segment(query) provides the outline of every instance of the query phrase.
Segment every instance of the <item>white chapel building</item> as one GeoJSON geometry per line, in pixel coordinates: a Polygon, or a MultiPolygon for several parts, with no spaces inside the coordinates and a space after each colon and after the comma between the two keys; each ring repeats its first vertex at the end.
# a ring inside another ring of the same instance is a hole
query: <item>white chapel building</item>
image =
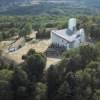
{"type": "Polygon", "coordinates": [[[55,30],[51,31],[51,43],[55,45],[58,45],[62,47],[62,46],[66,48],[66,49],[75,48],[79,47],[81,44],[85,42],[85,34],[84,29],[81,29],[77,30],[76,28],[77,22],[75,18],[71,18],[70,20],[69,18],[68,27],[69,28],[59,30],[55,30]]]}

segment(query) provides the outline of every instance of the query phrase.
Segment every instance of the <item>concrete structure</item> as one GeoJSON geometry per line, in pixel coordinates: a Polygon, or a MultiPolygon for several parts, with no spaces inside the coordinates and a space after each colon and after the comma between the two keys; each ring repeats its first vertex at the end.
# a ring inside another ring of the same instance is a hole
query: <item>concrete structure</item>
{"type": "Polygon", "coordinates": [[[75,18],[71,18],[68,23],[68,28],[67,29],[55,30],[51,31],[51,40],[52,44],[62,46],[60,47],[65,47],[66,49],[75,48],[80,46],[80,44],[85,42],[85,34],[84,29],[77,30],[76,27],[77,23],[75,18]]]}

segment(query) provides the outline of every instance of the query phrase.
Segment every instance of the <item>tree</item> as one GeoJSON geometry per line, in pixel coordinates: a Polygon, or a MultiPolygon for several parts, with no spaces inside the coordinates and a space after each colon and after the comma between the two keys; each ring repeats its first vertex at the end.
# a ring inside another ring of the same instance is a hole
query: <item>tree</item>
{"type": "Polygon", "coordinates": [[[83,62],[81,56],[79,55],[75,55],[77,56],[73,56],[73,58],[69,58],[69,60],[67,64],[67,70],[65,70],[69,72],[70,71],[76,72],[75,71],[82,69],[84,69],[84,64],[81,62],[83,62]]]}
{"type": "Polygon", "coordinates": [[[79,91],[83,99],[84,100],[84,99],[87,100],[95,100],[93,99],[94,97],[96,88],[95,87],[95,79],[93,73],[89,73],[86,68],[84,71],[77,71],[75,74],[75,76],[78,81],[76,81],[80,84],[78,85],[77,85],[80,89],[80,91],[79,91]]]}
{"type": "Polygon", "coordinates": [[[100,62],[96,61],[91,61],[87,66],[87,68],[94,69],[96,71],[98,71],[100,67],[100,62]]]}
{"type": "Polygon", "coordinates": [[[26,96],[26,90],[28,82],[28,77],[26,72],[20,69],[16,68],[13,74],[13,77],[11,81],[11,84],[12,88],[11,86],[13,93],[13,99],[16,100],[20,100],[24,99],[25,100],[26,96]]]}
{"type": "Polygon", "coordinates": [[[28,53],[27,53],[25,61],[26,65],[24,67],[28,74],[30,79],[33,80],[40,80],[43,74],[44,69],[46,65],[46,58],[42,53],[38,53],[31,49],[31,51],[30,49],[28,53]]]}
{"type": "Polygon", "coordinates": [[[19,34],[20,37],[26,37],[26,35],[28,35],[32,33],[32,24],[30,23],[25,23],[25,24],[20,31],[19,34]]]}
{"type": "Polygon", "coordinates": [[[26,36],[27,35],[31,33],[32,31],[32,24],[28,22],[29,23],[26,23],[24,27],[25,31],[26,36]]]}
{"type": "Polygon", "coordinates": [[[39,81],[36,85],[35,92],[35,100],[46,100],[47,96],[46,98],[47,88],[46,84],[44,84],[40,82],[39,81]]]}
{"type": "Polygon", "coordinates": [[[90,28],[90,35],[93,39],[98,40],[100,40],[100,29],[99,28],[100,26],[96,25],[92,25],[90,28]]]}
{"type": "Polygon", "coordinates": [[[82,58],[83,63],[88,64],[90,61],[95,60],[93,61],[97,60],[98,54],[98,53],[94,46],[88,45],[83,45],[85,46],[81,46],[80,49],[80,54],[82,58]]]}
{"type": "Polygon", "coordinates": [[[13,93],[11,89],[11,86],[9,82],[5,80],[0,80],[0,100],[14,100],[12,99],[13,97],[13,93]]]}
{"type": "Polygon", "coordinates": [[[59,82],[59,74],[56,69],[55,66],[51,65],[47,72],[47,87],[48,85],[47,94],[48,98],[46,99],[50,100],[54,99],[55,95],[56,96],[58,88],[60,83],[59,82]]]}
{"type": "Polygon", "coordinates": [[[1,69],[0,72],[0,100],[12,100],[13,94],[13,90],[12,92],[11,85],[10,80],[11,80],[13,75],[13,71],[6,69],[1,69]]]}
{"type": "Polygon", "coordinates": [[[98,59],[100,62],[100,42],[97,42],[95,47],[97,51],[98,55],[98,59]]]}
{"type": "Polygon", "coordinates": [[[6,69],[2,69],[1,71],[0,69],[0,80],[4,80],[9,81],[11,80],[14,72],[10,70],[6,69]]]}
{"type": "Polygon", "coordinates": [[[67,100],[67,99],[71,100],[72,95],[71,94],[71,90],[69,85],[67,81],[65,81],[60,87],[58,90],[58,94],[56,95],[55,100],[67,100]]]}

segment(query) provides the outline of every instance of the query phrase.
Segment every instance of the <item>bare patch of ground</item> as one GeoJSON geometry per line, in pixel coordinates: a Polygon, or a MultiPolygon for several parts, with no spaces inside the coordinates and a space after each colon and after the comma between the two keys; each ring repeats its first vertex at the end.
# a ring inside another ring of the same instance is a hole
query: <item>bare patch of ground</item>
{"type": "Polygon", "coordinates": [[[51,66],[49,65],[56,64],[60,61],[62,60],[59,58],[49,58],[48,56],[47,61],[46,69],[47,69],[51,66]]]}
{"type": "MultiPolygon", "coordinates": [[[[14,52],[7,52],[7,49],[12,42],[13,41],[4,41],[2,42],[3,50],[5,54],[5,56],[6,56],[12,60],[13,60],[17,63],[19,64],[19,63],[23,62],[22,57],[24,55],[31,49],[32,49],[32,48],[36,50],[36,52],[40,52],[43,53],[47,50],[49,45],[50,45],[50,39],[45,40],[47,39],[43,40],[34,40],[30,42],[25,43],[25,45],[21,48],[17,50],[14,52]]],[[[46,70],[51,64],[55,64],[61,60],[60,58],[47,57],[47,65],[46,70]]],[[[31,34],[30,37],[34,37],[35,39],[35,35],[33,34],[31,34]]]]}
{"type": "MultiPolygon", "coordinates": [[[[32,47],[34,49],[38,52],[42,52],[42,53],[47,50],[47,49],[50,44],[50,40],[37,40],[37,42],[35,43],[26,43],[25,46],[18,50],[14,52],[11,52],[7,54],[9,58],[13,60],[17,63],[21,63],[23,60],[22,59],[22,55],[26,54],[32,47]]],[[[61,60],[62,59],[56,58],[55,58],[51,57],[53,58],[47,57],[47,65],[46,70],[51,64],[55,64],[61,60]]]]}
{"type": "Polygon", "coordinates": [[[10,59],[16,60],[15,61],[18,63],[22,62],[22,58],[21,60],[22,55],[26,54],[32,47],[34,49],[38,52],[42,52],[43,53],[48,47],[48,41],[50,40],[40,40],[42,41],[38,41],[35,43],[26,43],[25,46],[24,46],[16,51],[15,52],[11,52],[7,55],[11,58],[10,59]]]}

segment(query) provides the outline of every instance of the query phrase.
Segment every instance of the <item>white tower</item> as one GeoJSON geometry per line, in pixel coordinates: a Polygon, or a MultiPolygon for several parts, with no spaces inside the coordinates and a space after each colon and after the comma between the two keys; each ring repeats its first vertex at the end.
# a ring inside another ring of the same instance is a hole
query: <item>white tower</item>
{"type": "Polygon", "coordinates": [[[83,43],[86,41],[85,36],[85,34],[84,29],[80,29],[81,41],[83,43]]]}
{"type": "Polygon", "coordinates": [[[70,19],[69,20],[68,25],[68,29],[71,29],[69,30],[74,31],[76,28],[76,23],[77,25],[76,18],[72,18],[70,19]]]}

